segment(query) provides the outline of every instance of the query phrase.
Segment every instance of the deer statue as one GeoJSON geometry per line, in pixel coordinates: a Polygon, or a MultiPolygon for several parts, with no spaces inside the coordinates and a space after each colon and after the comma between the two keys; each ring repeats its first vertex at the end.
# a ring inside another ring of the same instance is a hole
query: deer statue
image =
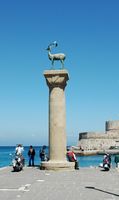
{"type": "Polygon", "coordinates": [[[54,66],[54,61],[57,60],[58,61],[59,60],[60,61],[62,65],[62,70],[64,67],[64,61],[66,57],[66,55],[62,53],[52,54],[51,55],[51,51],[52,47],[57,47],[58,45],[56,41],[55,41],[49,45],[48,44],[48,48],[46,49],[48,52],[48,56],[52,63],[52,66],[54,66]]]}

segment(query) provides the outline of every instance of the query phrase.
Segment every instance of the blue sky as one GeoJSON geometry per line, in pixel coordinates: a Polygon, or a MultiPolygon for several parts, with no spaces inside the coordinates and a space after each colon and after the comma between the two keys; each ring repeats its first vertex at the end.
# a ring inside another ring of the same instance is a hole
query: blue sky
{"type": "MultiPolygon", "coordinates": [[[[58,1],[54,0],[49,1],[33,0],[19,0],[5,0],[0,2],[0,91],[0,145],[14,145],[21,142],[25,145],[40,145],[48,143],[48,91],[43,74],[44,70],[50,69],[51,63],[48,59],[46,49],[49,43],[56,40],[58,43],[58,47],[54,49],[54,52],[61,52],[66,54],[65,67],[69,73],[70,79],[66,88],[66,104],[67,126],[67,144],[77,145],[79,132],[88,131],[105,131],[105,120],[119,120],[119,57],[119,0],[78,0],[70,1],[62,0],[58,1]]],[[[56,68],[59,68],[60,63],[56,63],[56,68]]]]}

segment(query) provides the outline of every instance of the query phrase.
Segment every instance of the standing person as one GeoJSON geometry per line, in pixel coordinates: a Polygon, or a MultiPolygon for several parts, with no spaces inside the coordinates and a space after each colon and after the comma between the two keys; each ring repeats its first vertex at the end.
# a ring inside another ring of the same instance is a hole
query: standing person
{"type": "Polygon", "coordinates": [[[110,166],[111,164],[111,155],[109,154],[107,154],[107,156],[109,160],[110,166]]]}
{"type": "Polygon", "coordinates": [[[71,162],[75,162],[75,169],[77,169],[78,171],[79,167],[79,166],[75,153],[68,148],[67,151],[67,157],[70,163],[71,162]]]}
{"type": "Polygon", "coordinates": [[[119,154],[116,154],[114,160],[116,164],[116,167],[119,168],[119,154]]]}
{"type": "Polygon", "coordinates": [[[111,165],[111,155],[106,153],[104,156],[103,161],[103,165],[106,164],[108,164],[110,169],[111,165]]]}
{"type": "Polygon", "coordinates": [[[46,146],[44,145],[40,150],[39,154],[41,161],[48,161],[48,158],[45,152],[46,146]]]}
{"type": "Polygon", "coordinates": [[[33,167],[34,165],[34,160],[35,154],[35,150],[32,145],[31,145],[28,152],[29,160],[29,166],[31,166],[31,162],[33,167]]]}

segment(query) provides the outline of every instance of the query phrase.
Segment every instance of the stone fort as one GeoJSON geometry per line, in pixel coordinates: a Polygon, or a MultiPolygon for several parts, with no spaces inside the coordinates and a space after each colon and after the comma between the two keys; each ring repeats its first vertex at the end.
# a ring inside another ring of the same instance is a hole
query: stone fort
{"type": "Polygon", "coordinates": [[[79,133],[79,137],[78,146],[84,149],[85,150],[104,150],[108,149],[112,146],[113,147],[119,147],[119,120],[115,120],[117,121],[106,121],[105,126],[105,131],[104,133],[96,132],[85,132],[79,133]]]}

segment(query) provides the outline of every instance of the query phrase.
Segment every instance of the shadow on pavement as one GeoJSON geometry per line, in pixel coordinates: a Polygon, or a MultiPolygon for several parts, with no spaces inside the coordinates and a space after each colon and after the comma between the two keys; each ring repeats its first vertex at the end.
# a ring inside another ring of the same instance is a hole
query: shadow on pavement
{"type": "Polygon", "coordinates": [[[115,194],[104,190],[100,189],[90,186],[87,186],[84,188],[96,190],[102,192],[112,195],[119,197],[119,194],[115,194]]]}

